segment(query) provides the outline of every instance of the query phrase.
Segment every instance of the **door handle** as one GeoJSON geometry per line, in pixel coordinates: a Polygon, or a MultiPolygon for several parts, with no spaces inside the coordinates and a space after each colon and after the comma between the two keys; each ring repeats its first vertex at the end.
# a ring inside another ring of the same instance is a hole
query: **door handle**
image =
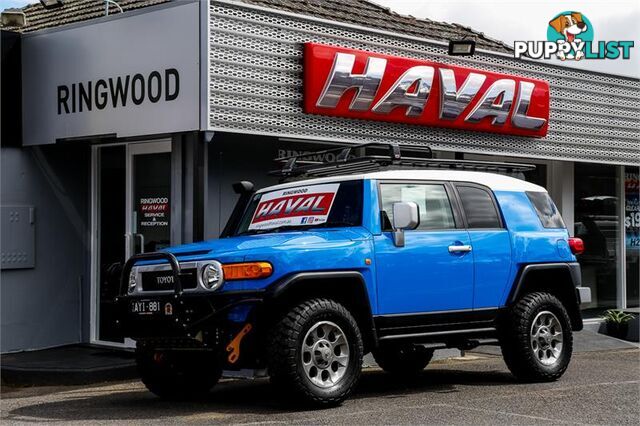
{"type": "Polygon", "coordinates": [[[129,256],[133,253],[133,250],[131,240],[132,235],[130,233],[126,233],[125,235],[124,233],[125,241],[125,260],[124,258],[125,262],[129,256]]]}
{"type": "Polygon", "coordinates": [[[448,247],[449,254],[450,253],[464,253],[471,252],[472,250],[472,246],[470,245],[452,245],[448,247]]]}
{"type": "Polygon", "coordinates": [[[134,234],[134,238],[139,238],[140,240],[140,253],[144,253],[145,252],[144,245],[144,236],[145,235],[137,233],[139,234],[134,234]]]}

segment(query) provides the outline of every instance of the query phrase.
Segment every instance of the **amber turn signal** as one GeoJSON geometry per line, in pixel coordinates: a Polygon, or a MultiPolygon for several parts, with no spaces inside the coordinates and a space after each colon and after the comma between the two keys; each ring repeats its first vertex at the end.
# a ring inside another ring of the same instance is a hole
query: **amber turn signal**
{"type": "Polygon", "coordinates": [[[273,272],[273,268],[271,264],[267,262],[249,262],[247,263],[241,263],[227,264],[223,265],[223,272],[225,281],[252,279],[256,279],[269,277],[273,272]]]}

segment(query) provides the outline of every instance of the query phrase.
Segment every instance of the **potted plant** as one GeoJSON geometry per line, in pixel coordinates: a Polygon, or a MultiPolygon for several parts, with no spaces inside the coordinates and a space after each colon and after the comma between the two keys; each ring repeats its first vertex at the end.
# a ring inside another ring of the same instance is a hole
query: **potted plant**
{"type": "Polygon", "coordinates": [[[626,313],[620,310],[612,309],[606,311],[601,317],[605,321],[608,335],[621,339],[625,339],[628,333],[629,322],[635,318],[633,314],[626,313]]]}

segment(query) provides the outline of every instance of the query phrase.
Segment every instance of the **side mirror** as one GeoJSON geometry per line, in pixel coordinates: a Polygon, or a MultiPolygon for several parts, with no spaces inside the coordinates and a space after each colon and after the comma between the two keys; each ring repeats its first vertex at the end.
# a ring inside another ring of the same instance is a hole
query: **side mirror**
{"type": "Polygon", "coordinates": [[[414,202],[398,202],[393,204],[393,226],[394,230],[393,235],[394,245],[398,247],[402,247],[405,245],[404,230],[413,230],[418,227],[420,220],[418,205],[414,202]]]}
{"type": "Polygon", "coordinates": [[[235,193],[240,195],[255,192],[253,183],[249,181],[241,181],[232,184],[232,187],[235,193]]]}

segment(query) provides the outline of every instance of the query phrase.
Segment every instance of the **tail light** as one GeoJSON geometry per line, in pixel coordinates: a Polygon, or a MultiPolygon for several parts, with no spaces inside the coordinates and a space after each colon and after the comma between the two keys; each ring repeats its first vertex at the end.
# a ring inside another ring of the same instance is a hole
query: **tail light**
{"type": "Polygon", "coordinates": [[[583,253],[584,251],[584,244],[583,240],[579,238],[572,237],[568,239],[568,243],[571,251],[574,255],[579,255],[583,253]]]}

